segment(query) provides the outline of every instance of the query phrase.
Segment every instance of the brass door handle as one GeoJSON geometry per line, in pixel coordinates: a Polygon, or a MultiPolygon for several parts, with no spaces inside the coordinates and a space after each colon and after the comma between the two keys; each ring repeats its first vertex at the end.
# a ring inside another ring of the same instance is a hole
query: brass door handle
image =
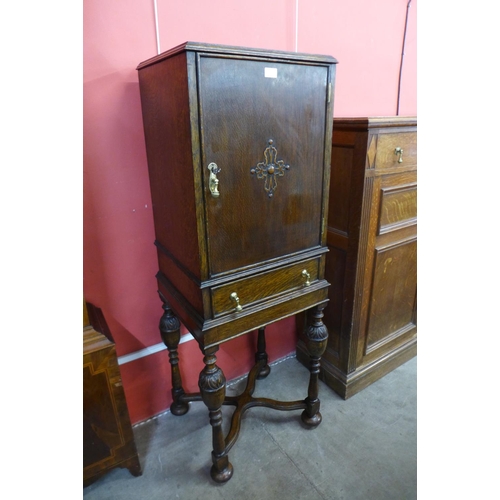
{"type": "Polygon", "coordinates": [[[398,163],[402,163],[403,161],[402,154],[403,156],[403,149],[400,147],[396,147],[394,151],[394,154],[399,155],[398,162],[398,163]]]}
{"type": "Polygon", "coordinates": [[[310,274],[304,269],[301,274],[304,279],[305,277],[306,281],[304,283],[305,286],[309,286],[310,284],[310,274]]]}
{"type": "Polygon", "coordinates": [[[236,303],[235,309],[238,313],[239,312],[242,310],[242,307],[239,302],[239,298],[236,293],[237,292],[232,292],[230,295],[230,299],[236,303]]]}
{"type": "Polygon", "coordinates": [[[210,170],[209,179],[209,189],[213,197],[219,197],[220,194],[218,190],[219,179],[217,178],[217,174],[222,170],[218,167],[216,163],[212,162],[208,165],[209,172],[210,170]]]}

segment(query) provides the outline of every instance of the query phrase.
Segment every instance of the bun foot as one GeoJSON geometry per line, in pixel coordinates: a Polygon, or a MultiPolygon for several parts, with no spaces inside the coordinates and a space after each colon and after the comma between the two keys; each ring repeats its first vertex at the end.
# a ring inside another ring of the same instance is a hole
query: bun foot
{"type": "Polygon", "coordinates": [[[257,376],[257,379],[260,380],[266,378],[270,373],[271,369],[269,365],[265,365],[259,372],[257,376]]]}
{"type": "Polygon", "coordinates": [[[213,480],[218,483],[224,483],[228,481],[232,478],[233,472],[233,468],[232,464],[228,462],[226,467],[219,471],[214,464],[211,468],[210,474],[213,480]]]}
{"type": "Polygon", "coordinates": [[[170,407],[170,410],[173,415],[177,416],[181,416],[187,413],[189,409],[189,403],[173,402],[170,407]]]}
{"type": "Polygon", "coordinates": [[[311,417],[308,414],[306,410],[304,410],[301,415],[301,419],[304,424],[308,427],[312,428],[316,427],[321,423],[322,419],[321,413],[319,411],[311,417]]]}

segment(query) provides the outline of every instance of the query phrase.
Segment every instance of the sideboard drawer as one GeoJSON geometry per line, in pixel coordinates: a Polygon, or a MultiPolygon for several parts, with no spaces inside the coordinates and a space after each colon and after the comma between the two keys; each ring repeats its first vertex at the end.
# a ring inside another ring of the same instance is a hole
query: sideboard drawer
{"type": "Polygon", "coordinates": [[[410,167],[416,168],[417,164],[417,132],[406,132],[404,133],[394,133],[380,134],[378,138],[375,165],[375,169],[382,169],[402,167],[406,169],[410,167]],[[396,151],[402,150],[401,155],[396,151]]]}
{"type": "Polygon", "coordinates": [[[289,291],[295,290],[309,286],[312,282],[318,279],[319,265],[320,258],[315,258],[275,270],[266,272],[211,288],[212,304],[214,317],[237,311],[237,305],[243,310],[247,307],[289,291]]]}

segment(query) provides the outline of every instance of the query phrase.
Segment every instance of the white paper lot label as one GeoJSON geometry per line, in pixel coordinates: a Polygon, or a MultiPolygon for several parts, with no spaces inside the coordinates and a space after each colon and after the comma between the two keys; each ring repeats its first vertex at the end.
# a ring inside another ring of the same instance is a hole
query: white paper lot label
{"type": "Polygon", "coordinates": [[[277,68],[265,67],[265,77],[268,78],[277,78],[277,68]]]}

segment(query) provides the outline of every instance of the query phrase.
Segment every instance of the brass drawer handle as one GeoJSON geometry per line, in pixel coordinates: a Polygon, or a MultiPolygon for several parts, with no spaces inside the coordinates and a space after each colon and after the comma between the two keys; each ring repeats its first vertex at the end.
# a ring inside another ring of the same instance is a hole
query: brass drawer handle
{"type": "Polygon", "coordinates": [[[209,182],[209,189],[213,197],[219,197],[220,194],[218,190],[219,179],[217,178],[217,174],[222,170],[218,167],[216,163],[211,162],[208,166],[209,171],[210,169],[209,182]]]}
{"type": "Polygon", "coordinates": [[[301,274],[304,279],[305,277],[306,281],[304,283],[305,286],[309,286],[310,284],[310,274],[304,269],[301,274]]]}
{"type": "Polygon", "coordinates": [[[236,292],[232,292],[230,295],[230,299],[236,303],[235,311],[239,312],[242,310],[242,306],[240,305],[238,296],[237,296],[236,292]]]}
{"type": "Polygon", "coordinates": [[[395,154],[398,155],[399,155],[398,162],[398,163],[402,163],[403,161],[402,154],[403,156],[403,149],[400,147],[396,147],[394,151],[395,154]]]}

